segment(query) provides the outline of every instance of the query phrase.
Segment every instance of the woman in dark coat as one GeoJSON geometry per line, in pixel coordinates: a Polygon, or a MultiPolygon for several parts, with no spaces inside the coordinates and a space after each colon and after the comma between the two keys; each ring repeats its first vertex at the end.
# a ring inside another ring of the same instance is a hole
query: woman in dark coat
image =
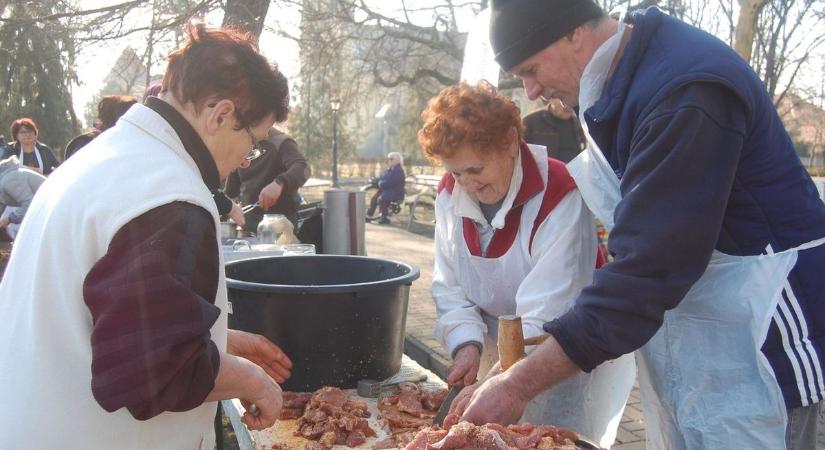
{"type": "Polygon", "coordinates": [[[394,201],[400,201],[404,199],[405,193],[405,173],[403,167],[403,156],[397,152],[390,152],[387,156],[387,160],[388,168],[380,177],[377,182],[378,188],[378,192],[372,197],[369,210],[367,212],[367,220],[370,221],[379,218],[374,215],[377,206],[380,210],[380,217],[379,224],[389,224],[388,213],[389,204],[394,201]]]}
{"type": "Polygon", "coordinates": [[[47,176],[60,164],[50,148],[37,140],[38,136],[38,129],[34,121],[29,118],[21,118],[12,122],[11,127],[11,136],[14,141],[9,144],[2,157],[3,160],[11,156],[17,156],[22,166],[27,167],[40,173],[47,176]]]}

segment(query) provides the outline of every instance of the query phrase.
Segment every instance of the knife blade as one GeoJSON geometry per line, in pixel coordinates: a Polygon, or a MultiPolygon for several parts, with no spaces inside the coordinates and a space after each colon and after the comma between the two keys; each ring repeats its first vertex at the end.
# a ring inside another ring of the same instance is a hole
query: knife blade
{"type": "Polygon", "coordinates": [[[449,412],[452,403],[455,398],[462,389],[464,387],[463,384],[455,384],[449,389],[448,393],[440,407],[432,423],[435,425],[441,426],[446,416],[449,412]]]}

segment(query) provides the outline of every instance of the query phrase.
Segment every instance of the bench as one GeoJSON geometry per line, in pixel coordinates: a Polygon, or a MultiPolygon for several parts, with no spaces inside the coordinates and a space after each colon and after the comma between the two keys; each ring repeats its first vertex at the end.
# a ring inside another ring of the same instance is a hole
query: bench
{"type": "Polygon", "coordinates": [[[439,175],[429,175],[419,174],[406,177],[405,189],[406,193],[404,201],[404,206],[409,208],[410,216],[407,226],[408,231],[415,219],[416,221],[415,211],[420,200],[428,197],[433,204],[437,195],[437,188],[442,177],[439,175]]]}

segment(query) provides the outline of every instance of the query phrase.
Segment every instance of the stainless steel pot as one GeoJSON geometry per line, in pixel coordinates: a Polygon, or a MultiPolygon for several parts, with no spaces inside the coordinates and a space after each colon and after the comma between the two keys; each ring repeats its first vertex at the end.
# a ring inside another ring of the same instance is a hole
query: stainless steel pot
{"type": "Polygon", "coordinates": [[[229,239],[234,239],[238,237],[237,225],[233,222],[227,221],[221,221],[220,224],[220,232],[222,240],[229,239]]]}

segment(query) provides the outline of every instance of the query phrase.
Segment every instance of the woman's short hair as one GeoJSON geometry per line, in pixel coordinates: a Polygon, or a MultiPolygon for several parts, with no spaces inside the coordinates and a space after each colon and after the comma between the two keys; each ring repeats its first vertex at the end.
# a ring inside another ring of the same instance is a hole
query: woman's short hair
{"type": "Polygon", "coordinates": [[[424,154],[430,160],[436,162],[450,157],[461,147],[469,145],[482,155],[500,151],[506,151],[512,137],[510,130],[515,128],[519,138],[523,136],[523,126],[521,121],[519,108],[508,98],[500,94],[492,85],[485,81],[481,81],[474,87],[464,82],[445,88],[435,97],[430,100],[427,107],[421,114],[423,125],[418,134],[418,140],[424,154]]]}
{"type": "Polygon", "coordinates": [[[134,96],[127,96],[109,95],[102,98],[98,104],[98,112],[97,117],[100,121],[99,128],[102,131],[112,127],[123,114],[133,105],[138,102],[134,96]]]}
{"type": "Polygon", "coordinates": [[[26,117],[22,118],[15,119],[11,124],[10,129],[12,138],[14,141],[18,141],[17,135],[21,128],[25,128],[34,131],[35,135],[39,135],[39,131],[33,119],[26,117]]]}
{"type": "Polygon", "coordinates": [[[396,161],[400,163],[399,164],[403,165],[404,161],[403,155],[399,152],[391,152],[387,154],[387,159],[391,159],[396,161]]]}
{"type": "Polygon", "coordinates": [[[170,92],[181,104],[191,103],[200,111],[210,98],[215,96],[231,100],[235,105],[239,128],[256,125],[272,113],[278,123],[286,120],[289,109],[289,94],[287,80],[275,65],[271,65],[259,52],[255,41],[249,34],[230,28],[210,29],[201,23],[188,25],[186,30],[187,40],[183,47],[170,54],[162,85],[162,92],[170,92]]]}

